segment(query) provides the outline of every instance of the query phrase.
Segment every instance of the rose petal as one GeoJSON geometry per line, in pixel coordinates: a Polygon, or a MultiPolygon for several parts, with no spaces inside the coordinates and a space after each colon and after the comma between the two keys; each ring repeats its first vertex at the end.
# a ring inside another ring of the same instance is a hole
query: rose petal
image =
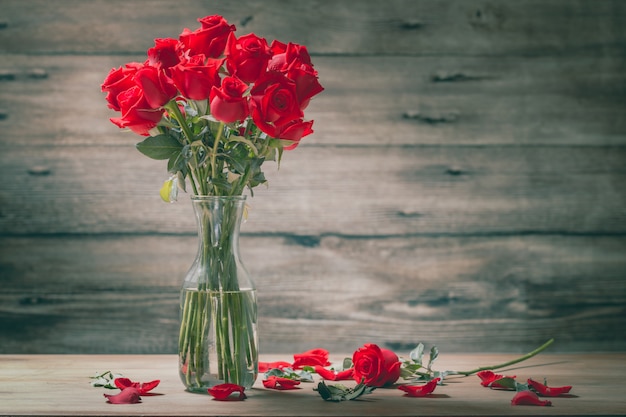
{"type": "Polygon", "coordinates": [[[498,380],[507,378],[511,379],[515,379],[516,376],[504,376],[500,374],[497,374],[489,370],[481,371],[476,374],[481,380],[481,385],[485,387],[493,388],[497,388],[510,389],[503,385],[498,384],[498,380]]]}
{"type": "Polygon", "coordinates": [[[282,361],[278,361],[276,362],[259,362],[259,367],[258,371],[261,373],[264,373],[272,369],[281,369],[288,368],[292,366],[291,363],[286,362],[282,361]]]}
{"type": "Polygon", "coordinates": [[[316,373],[321,377],[326,380],[338,381],[341,380],[353,380],[353,375],[354,369],[350,368],[346,370],[340,371],[339,372],[327,369],[317,364],[314,368],[316,373]]]}
{"type": "Polygon", "coordinates": [[[262,381],[264,387],[270,389],[282,390],[286,390],[299,389],[295,386],[300,384],[300,381],[287,378],[274,376],[271,376],[267,379],[262,381]]]}
{"type": "Polygon", "coordinates": [[[572,387],[573,386],[550,387],[546,385],[540,383],[531,379],[528,379],[527,382],[530,387],[535,391],[536,391],[538,395],[546,397],[556,397],[563,394],[569,393],[572,387]]]}
{"type": "Polygon", "coordinates": [[[225,384],[220,384],[208,389],[207,391],[215,400],[222,401],[241,401],[247,398],[244,392],[245,388],[239,385],[230,383],[223,383],[225,384]],[[236,392],[240,394],[236,397],[229,397],[236,392]]]}
{"type": "Polygon", "coordinates": [[[141,402],[139,390],[133,387],[127,387],[119,393],[114,395],[108,394],[103,394],[109,403],[114,404],[133,404],[141,402]]]}
{"type": "Polygon", "coordinates": [[[550,406],[552,405],[551,401],[547,400],[540,400],[537,394],[528,390],[524,390],[526,391],[521,391],[516,393],[516,394],[511,401],[511,405],[527,405],[546,406],[550,406]]]}
{"type": "Polygon", "coordinates": [[[291,366],[295,369],[299,369],[305,366],[314,366],[316,365],[327,366],[331,364],[328,360],[329,353],[326,349],[317,348],[298,354],[294,354],[294,362],[291,366]]]}
{"type": "Polygon", "coordinates": [[[141,395],[145,395],[154,388],[160,384],[160,380],[156,380],[144,383],[140,382],[134,382],[127,378],[115,378],[114,383],[118,388],[122,390],[126,388],[132,387],[137,389],[141,395]]]}
{"type": "Polygon", "coordinates": [[[436,378],[425,384],[417,386],[413,385],[401,385],[397,388],[405,392],[405,396],[412,397],[424,397],[432,393],[436,389],[437,384],[440,380],[440,378],[436,378]]]}

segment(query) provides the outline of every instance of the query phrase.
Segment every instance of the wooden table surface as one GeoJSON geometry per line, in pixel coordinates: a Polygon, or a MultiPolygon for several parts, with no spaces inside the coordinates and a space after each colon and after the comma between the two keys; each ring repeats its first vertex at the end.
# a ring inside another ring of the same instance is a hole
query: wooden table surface
{"type": "MultiPolygon", "coordinates": [[[[492,390],[481,386],[477,376],[447,378],[445,385],[437,387],[433,395],[425,398],[407,398],[397,388],[379,389],[357,401],[325,402],[312,388],[318,384],[303,383],[301,389],[290,391],[276,391],[263,388],[260,377],[243,402],[219,402],[206,395],[185,392],[177,374],[177,358],[173,355],[0,355],[0,415],[192,415],[309,416],[358,416],[381,415],[407,416],[412,415],[482,416],[515,415],[626,415],[626,402],[623,385],[626,372],[626,354],[542,354],[499,372],[516,376],[519,382],[531,377],[542,382],[547,377],[549,385],[574,385],[570,397],[552,398],[552,407],[522,406],[511,406],[512,392],[492,390]],[[162,380],[155,392],[161,395],[143,396],[141,404],[115,405],[106,402],[102,394],[119,392],[90,386],[90,375],[109,370],[138,381],[162,380]]],[[[493,365],[514,359],[516,355],[500,354],[442,354],[436,363],[435,370],[467,370],[479,366],[493,365]]],[[[267,355],[260,358],[265,361],[291,360],[286,356],[267,355]]],[[[331,360],[341,360],[344,356],[336,356],[331,360]]]]}

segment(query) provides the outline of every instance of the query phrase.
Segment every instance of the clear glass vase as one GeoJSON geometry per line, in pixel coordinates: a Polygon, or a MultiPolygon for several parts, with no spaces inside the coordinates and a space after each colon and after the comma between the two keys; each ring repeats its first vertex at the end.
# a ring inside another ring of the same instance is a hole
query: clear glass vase
{"type": "Polygon", "coordinates": [[[181,321],[179,341],[179,371],[181,379],[188,391],[206,393],[208,388],[223,383],[232,383],[250,388],[255,381],[258,371],[257,308],[255,287],[240,258],[239,249],[239,232],[245,204],[245,196],[232,197],[192,196],[192,202],[197,221],[199,242],[197,255],[185,278],[181,293],[181,321]]]}

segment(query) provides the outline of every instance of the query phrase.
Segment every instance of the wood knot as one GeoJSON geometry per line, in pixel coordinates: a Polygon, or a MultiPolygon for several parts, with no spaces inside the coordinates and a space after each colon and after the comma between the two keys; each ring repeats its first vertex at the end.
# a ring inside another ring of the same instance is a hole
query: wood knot
{"type": "Polygon", "coordinates": [[[28,173],[33,176],[46,176],[50,175],[52,171],[49,167],[41,165],[37,165],[39,166],[33,166],[28,169],[28,173]]]}
{"type": "Polygon", "coordinates": [[[464,174],[464,172],[461,168],[457,167],[448,167],[446,170],[446,174],[453,176],[459,176],[463,174],[464,174]]]}
{"type": "Polygon", "coordinates": [[[244,27],[245,26],[251,21],[253,20],[253,16],[251,15],[250,15],[243,17],[240,21],[240,26],[244,27]]]}
{"type": "Polygon", "coordinates": [[[35,69],[30,69],[27,73],[27,77],[33,79],[44,79],[48,78],[48,73],[45,69],[39,68],[33,68],[35,69]]]}
{"type": "Polygon", "coordinates": [[[415,19],[407,19],[409,20],[405,20],[400,23],[400,28],[406,30],[413,30],[421,28],[424,25],[422,21],[415,19]]]}
{"type": "Polygon", "coordinates": [[[473,78],[461,72],[456,72],[438,71],[430,78],[434,82],[450,82],[467,81],[473,78]]]}
{"type": "Polygon", "coordinates": [[[2,69],[0,69],[0,81],[12,81],[16,79],[16,75],[14,71],[10,70],[2,69]]]}
{"type": "Polygon", "coordinates": [[[454,110],[448,111],[427,111],[423,112],[417,111],[407,111],[403,113],[403,118],[413,120],[417,120],[424,123],[431,124],[435,124],[450,123],[456,122],[459,116],[458,112],[454,110]]]}

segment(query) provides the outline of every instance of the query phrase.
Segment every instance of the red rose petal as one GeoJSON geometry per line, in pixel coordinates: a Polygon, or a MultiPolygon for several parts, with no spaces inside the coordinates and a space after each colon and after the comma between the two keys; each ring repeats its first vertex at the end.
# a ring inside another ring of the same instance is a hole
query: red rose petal
{"type": "Polygon", "coordinates": [[[423,385],[416,386],[412,385],[401,385],[397,388],[405,392],[405,396],[412,397],[424,397],[432,393],[436,389],[437,384],[440,380],[440,378],[436,378],[423,385]]]}
{"type": "Polygon", "coordinates": [[[327,366],[331,364],[328,360],[329,353],[326,349],[317,348],[298,354],[294,354],[294,361],[292,365],[293,369],[299,369],[305,366],[314,366],[318,365],[323,366],[327,366]]]}
{"type": "Polygon", "coordinates": [[[119,393],[114,395],[108,394],[103,394],[109,403],[114,404],[132,404],[139,403],[141,400],[139,390],[133,387],[127,387],[119,393]]]}
{"type": "Polygon", "coordinates": [[[540,400],[537,394],[528,390],[524,390],[526,391],[521,391],[516,393],[516,394],[511,401],[511,405],[527,405],[546,406],[550,406],[552,405],[551,401],[547,400],[540,400]]]}
{"type": "Polygon", "coordinates": [[[281,390],[285,390],[300,389],[296,386],[300,384],[300,381],[287,378],[274,376],[270,376],[267,380],[263,380],[262,382],[265,388],[272,389],[281,390]]]}
{"type": "Polygon", "coordinates": [[[264,373],[272,369],[282,369],[291,367],[291,363],[286,362],[282,361],[279,361],[275,362],[259,362],[259,367],[258,371],[261,373],[264,373]]]}
{"type": "Polygon", "coordinates": [[[538,395],[545,397],[556,397],[567,393],[571,390],[572,386],[550,387],[546,385],[540,383],[531,379],[528,379],[527,382],[530,387],[537,392],[538,395]]]}
{"type": "Polygon", "coordinates": [[[485,387],[496,388],[503,388],[508,389],[508,388],[497,383],[498,380],[506,378],[515,379],[516,376],[504,376],[499,374],[495,374],[493,371],[487,370],[485,371],[481,371],[476,374],[481,380],[481,385],[485,387]]]}
{"type": "Polygon", "coordinates": [[[220,384],[208,389],[207,391],[215,400],[222,401],[241,401],[247,398],[244,392],[245,388],[239,385],[230,383],[223,383],[225,384],[220,384]],[[240,394],[236,397],[231,397],[231,394],[235,393],[237,392],[240,394]]]}
{"type": "Polygon", "coordinates": [[[122,390],[126,388],[132,387],[137,389],[141,395],[145,395],[154,388],[160,384],[160,380],[156,380],[144,383],[140,382],[134,382],[127,378],[115,378],[114,383],[118,388],[122,390]]]}
{"type": "Polygon", "coordinates": [[[323,379],[328,380],[334,381],[345,380],[353,380],[353,375],[354,369],[352,368],[338,372],[327,369],[322,366],[318,365],[314,367],[316,373],[320,375],[323,379]]]}

